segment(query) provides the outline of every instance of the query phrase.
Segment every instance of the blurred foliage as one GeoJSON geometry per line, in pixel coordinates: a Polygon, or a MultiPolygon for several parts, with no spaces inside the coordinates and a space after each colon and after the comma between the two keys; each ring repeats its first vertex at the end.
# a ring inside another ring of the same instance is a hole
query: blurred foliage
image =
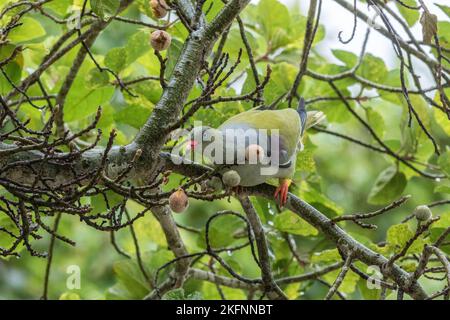
{"type": "MultiPolygon", "coordinates": [[[[350,223],[344,225],[353,237],[377,251],[387,255],[396,253],[413,233],[416,220],[400,223],[416,206],[449,197],[450,187],[448,180],[434,181],[420,177],[409,168],[387,156],[371,151],[335,137],[311,131],[305,138],[305,149],[299,156],[294,192],[329,217],[377,209],[406,194],[413,196],[404,206],[371,221],[380,227],[375,231],[362,229],[350,223]],[[376,244],[381,241],[387,241],[382,247],[376,244]]],[[[127,259],[116,252],[110,242],[110,234],[97,232],[69,216],[63,216],[60,231],[77,242],[76,248],[57,242],[49,288],[50,298],[71,299],[140,299],[149,292],[150,287],[138,265],[135,248],[129,228],[114,234],[119,247],[133,258],[127,259]],[[81,268],[81,288],[70,290],[66,288],[67,268],[75,264],[81,268]]],[[[83,128],[92,120],[99,105],[104,109],[99,128],[106,132],[114,128],[118,130],[117,143],[129,143],[148,117],[162,92],[158,84],[150,80],[131,87],[138,97],[131,96],[111,84],[114,79],[107,73],[99,71],[90,59],[86,59],[67,98],[65,109],[65,120],[71,129],[83,128]]],[[[302,50],[306,19],[297,8],[289,8],[275,0],[262,0],[247,7],[242,16],[247,28],[247,36],[258,61],[258,71],[262,77],[269,63],[272,67],[272,76],[264,92],[265,102],[269,104],[290,89],[296,75],[302,50]]],[[[367,121],[387,145],[400,154],[412,156],[418,161],[440,167],[450,177],[450,123],[443,113],[430,107],[421,96],[411,95],[412,102],[445,152],[439,157],[433,154],[432,145],[417,125],[407,126],[407,105],[400,94],[380,91],[373,97],[357,103],[350,101],[351,108],[367,121]]],[[[278,213],[275,204],[267,200],[254,198],[254,202],[265,225],[276,277],[294,275],[342,260],[335,248],[320,232],[289,211],[278,213]],[[300,254],[311,260],[311,266],[300,266],[292,261],[292,255],[284,238],[284,232],[293,235],[300,254]]],[[[97,61],[118,73],[125,81],[144,76],[159,75],[159,62],[149,45],[150,30],[145,27],[113,21],[94,43],[93,52],[97,61]]],[[[22,25],[9,35],[9,45],[1,46],[0,59],[7,57],[17,45],[24,45],[26,49],[5,67],[6,73],[15,85],[36,67],[67,26],[54,23],[34,11],[21,20],[22,25]]],[[[0,260],[0,298],[38,298],[41,294],[46,260],[24,255],[19,259],[0,260]]],[[[149,213],[134,224],[146,272],[152,279],[159,267],[173,258],[157,221],[149,213]]],[[[223,200],[209,203],[194,200],[183,215],[174,216],[178,223],[200,229],[200,234],[180,230],[190,252],[205,249],[204,233],[205,221],[216,211],[226,209],[241,210],[237,202],[223,200]]],[[[373,138],[356,121],[341,102],[337,100],[311,104],[309,108],[323,111],[327,116],[329,129],[372,143],[373,138]]],[[[400,87],[399,68],[388,68],[383,58],[367,52],[357,75],[373,82],[400,87]]],[[[353,53],[337,47],[332,51],[338,62],[334,63],[321,56],[313,47],[309,61],[309,69],[324,74],[335,74],[351,69],[359,58],[353,53]]],[[[223,217],[214,222],[210,231],[213,247],[242,244],[245,240],[232,235],[245,225],[234,217],[223,217]]],[[[200,120],[215,127],[232,115],[251,108],[250,102],[228,102],[200,110],[192,120],[200,120]]],[[[163,299],[213,299],[220,298],[213,284],[190,279],[183,289],[167,293],[163,299]]],[[[57,93],[70,67],[77,50],[72,50],[43,75],[42,80],[50,94],[57,93]]],[[[239,251],[224,253],[223,258],[238,272],[248,277],[259,277],[259,270],[248,247],[239,251]]],[[[219,88],[216,94],[224,96],[251,92],[255,86],[248,63],[241,63],[235,73],[243,75],[236,84],[219,88]]],[[[328,288],[315,281],[309,281],[284,287],[290,298],[315,299],[323,297],[328,288]]],[[[169,58],[165,76],[169,77],[188,33],[178,21],[168,29],[173,38],[171,48],[163,55],[169,58]]],[[[350,272],[339,289],[352,298],[378,298],[379,290],[369,290],[355,273],[350,272]]],[[[335,95],[326,83],[305,76],[297,92],[307,99],[335,95]]],[[[413,254],[450,224],[449,206],[433,208],[433,215],[442,215],[442,220],[433,225],[430,235],[420,239],[409,251],[413,254]]],[[[79,0],[59,0],[45,4],[44,8],[57,17],[66,18],[81,5],[79,0]]],[[[127,17],[155,23],[146,0],[138,0],[123,14],[127,17]]],[[[237,25],[232,25],[224,50],[234,62],[242,45],[237,25]]],[[[88,7],[105,19],[114,14],[117,1],[91,0],[88,7]]],[[[39,127],[46,115],[25,102],[20,109],[21,118],[30,118],[30,127],[39,127]]],[[[364,96],[374,92],[348,78],[336,84],[345,96],[350,96],[355,88],[364,96]]],[[[438,21],[438,33],[441,44],[450,50],[450,21],[438,21]]],[[[410,27],[420,22],[418,13],[398,5],[399,11],[410,27]]],[[[98,196],[87,200],[97,213],[106,210],[106,204],[98,196]]],[[[247,298],[242,290],[222,288],[227,299],[247,298]]],[[[327,27],[325,19],[317,32],[314,45],[325,40],[327,27]]],[[[13,87],[0,75],[0,94],[5,94],[13,87]]],[[[37,249],[47,250],[49,236],[43,233],[43,239],[36,242],[37,249]]],[[[427,290],[436,290],[441,284],[424,279],[427,290]]],[[[333,271],[322,278],[331,284],[340,271],[333,271]]],[[[215,0],[207,18],[212,17],[222,6],[215,0]]],[[[172,175],[167,190],[178,184],[180,177],[172,175]]],[[[132,213],[143,209],[133,202],[126,208],[132,213]]],[[[28,91],[30,95],[39,95],[39,86],[33,85],[28,91]]],[[[196,97],[202,89],[195,86],[188,99],[196,97]]],[[[169,267],[159,274],[159,282],[167,277],[169,267]]],[[[229,275],[222,267],[217,266],[217,274],[229,275]]],[[[450,7],[441,5],[441,10],[450,16],[450,7]]],[[[0,0],[1,8],[11,1],[0,0]]],[[[416,0],[403,1],[416,6],[416,0]]],[[[6,241],[0,233],[0,246],[6,241]]],[[[4,19],[12,18],[14,9],[4,19]]],[[[245,52],[242,61],[248,61],[245,52]]]]}

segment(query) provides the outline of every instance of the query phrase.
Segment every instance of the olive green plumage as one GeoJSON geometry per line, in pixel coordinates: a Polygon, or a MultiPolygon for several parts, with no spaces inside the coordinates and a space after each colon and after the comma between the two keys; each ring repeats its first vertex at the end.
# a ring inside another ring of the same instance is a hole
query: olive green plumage
{"type": "MultiPolygon", "coordinates": [[[[223,170],[222,174],[228,170],[233,170],[237,172],[241,178],[239,185],[244,186],[254,186],[266,182],[272,178],[288,179],[293,177],[295,172],[297,153],[302,150],[303,146],[301,140],[303,134],[305,130],[321,121],[324,117],[323,112],[314,111],[306,112],[303,99],[302,99],[297,110],[288,108],[279,110],[274,110],[254,109],[241,113],[230,118],[220,125],[216,130],[208,127],[197,127],[193,129],[192,138],[197,144],[198,136],[202,141],[202,146],[200,151],[204,151],[213,142],[205,137],[215,135],[222,137],[224,142],[222,150],[215,152],[223,152],[225,160],[225,154],[230,153],[235,157],[236,161],[223,170]],[[268,135],[265,139],[270,142],[274,134],[278,134],[279,145],[275,148],[268,147],[268,145],[261,143],[263,134],[257,133],[258,137],[258,145],[266,145],[265,155],[272,160],[275,158],[271,154],[275,149],[278,154],[278,162],[273,166],[273,162],[267,163],[246,163],[238,162],[238,152],[239,148],[248,148],[251,144],[248,139],[244,142],[238,142],[238,138],[242,136],[243,131],[250,132],[259,132],[260,129],[265,129],[268,135]],[[261,169],[272,168],[275,167],[276,171],[270,171],[270,173],[261,169]],[[230,139],[226,134],[230,132],[235,132],[230,139]],[[271,151],[270,155],[266,152],[271,151]]],[[[219,163],[213,161],[213,165],[219,165],[219,163]]]]}
{"type": "Polygon", "coordinates": [[[218,129],[220,130],[231,127],[247,127],[255,129],[267,129],[270,135],[270,130],[276,129],[279,130],[280,137],[283,141],[283,145],[286,147],[286,151],[290,156],[294,153],[301,136],[301,121],[298,112],[294,109],[284,109],[280,110],[252,110],[238,114],[225,121],[218,129]]]}

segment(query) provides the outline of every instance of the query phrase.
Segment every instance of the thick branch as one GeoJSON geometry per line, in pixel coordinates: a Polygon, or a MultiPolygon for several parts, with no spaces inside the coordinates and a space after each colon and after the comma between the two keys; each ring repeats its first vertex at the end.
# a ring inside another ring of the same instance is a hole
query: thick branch
{"type": "MultiPolygon", "coordinates": [[[[156,161],[159,154],[159,151],[165,142],[170,132],[161,130],[161,128],[171,128],[171,124],[176,123],[179,118],[180,113],[202,67],[203,61],[210,53],[214,43],[227,28],[249,2],[249,0],[231,0],[218,14],[214,20],[206,26],[192,32],[186,42],[174,70],[172,75],[162,96],[151,115],[135,139],[136,143],[141,147],[144,152],[143,157],[148,161],[152,162],[156,161]]],[[[183,1],[183,6],[189,7],[188,3],[183,1]]]]}
{"type": "MultiPolygon", "coordinates": [[[[354,239],[327,217],[316,209],[290,193],[286,207],[303,218],[309,223],[318,229],[339,247],[345,246],[354,253],[354,258],[368,265],[375,265],[379,266],[385,276],[394,280],[401,289],[415,299],[424,299],[428,297],[419,283],[406,272],[395,264],[390,268],[382,268],[388,261],[388,259],[368,248],[354,239]]],[[[171,170],[190,177],[198,176],[205,173],[206,167],[199,165],[191,164],[177,165],[173,164],[167,154],[162,154],[161,161],[167,170],[171,170]]],[[[56,181],[62,184],[65,180],[71,177],[69,168],[63,166],[52,164],[47,164],[45,168],[45,172],[55,174],[56,181]]],[[[84,170],[83,163],[87,166],[94,166],[99,163],[102,153],[98,150],[89,152],[89,157],[85,156],[74,166],[79,170],[84,170]]],[[[273,199],[274,187],[269,185],[261,185],[247,189],[248,195],[254,195],[263,197],[269,199],[273,199]]],[[[117,148],[112,150],[110,158],[111,160],[110,165],[121,162],[128,163],[131,159],[126,160],[130,153],[130,149],[123,149],[117,148]]],[[[19,172],[17,168],[13,171],[15,175],[9,175],[10,179],[28,180],[33,181],[32,174],[26,171],[19,172]]],[[[16,161],[24,158],[39,157],[38,152],[22,152],[9,157],[9,161],[13,157],[16,161]]],[[[134,175],[145,167],[141,162],[140,168],[133,171],[134,175]]],[[[0,144],[0,151],[11,146],[0,144]]]]}

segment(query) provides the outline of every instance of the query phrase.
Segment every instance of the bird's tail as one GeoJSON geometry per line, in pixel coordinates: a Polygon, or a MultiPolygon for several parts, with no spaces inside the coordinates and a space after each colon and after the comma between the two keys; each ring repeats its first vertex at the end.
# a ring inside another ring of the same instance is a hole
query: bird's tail
{"type": "Polygon", "coordinates": [[[326,117],[326,116],[322,111],[318,111],[314,110],[316,111],[308,111],[307,114],[307,118],[305,126],[305,129],[311,128],[312,127],[324,120],[326,117]]]}
{"type": "Polygon", "coordinates": [[[324,120],[326,116],[323,112],[319,111],[310,111],[306,112],[306,109],[305,102],[304,97],[300,98],[299,104],[297,110],[301,120],[302,130],[302,136],[306,129],[310,128],[324,120]]]}

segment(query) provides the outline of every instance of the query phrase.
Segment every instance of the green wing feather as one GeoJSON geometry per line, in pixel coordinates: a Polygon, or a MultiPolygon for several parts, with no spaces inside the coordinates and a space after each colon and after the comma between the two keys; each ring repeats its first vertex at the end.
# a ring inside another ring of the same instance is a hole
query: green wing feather
{"type": "Polygon", "coordinates": [[[295,109],[282,109],[280,110],[251,110],[232,117],[224,122],[219,128],[227,127],[233,125],[233,126],[241,124],[244,126],[248,126],[255,129],[268,129],[266,130],[278,129],[280,133],[280,137],[283,141],[289,155],[292,155],[295,151],[297,144],[301,137],[301,124],[299,115],[295,109]]]}

